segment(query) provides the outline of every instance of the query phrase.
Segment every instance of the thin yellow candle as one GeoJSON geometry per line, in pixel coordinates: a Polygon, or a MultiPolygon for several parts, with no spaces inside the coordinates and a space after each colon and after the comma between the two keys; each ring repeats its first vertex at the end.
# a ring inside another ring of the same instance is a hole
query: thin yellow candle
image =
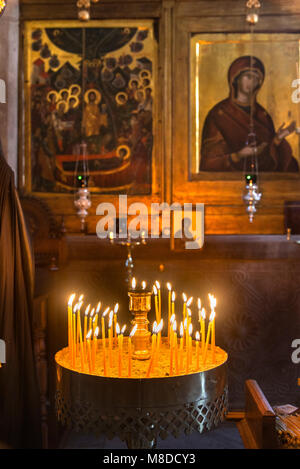
{"type": "Polygon", "coordinates": [[[80,351],[80,327],[81,323],[80,310],[83,303],[82,302],[78,302],[76,306],[77,306],[77,326],[76,343],[76,354],[79,355],[80,351]]]}
{"type": "Polygon", "coordinates": [[[188,331],[188,336],[186,348],[186,373],[189,373],[189,370],[191,362],[192,341],[191,334],[192,336],[192,331],[193,327],[192,324],[189,324],[188,331]]]}
{"type": "Polygon", "coordinates": [[[94,373],[95,369],[96,358],[97,344],[97,340],[99,332],[99,328],[100,327],[96,326],[93,336],[93,340],[92,355],[92,370],[94,373]]]}
{"type": "Polygon", "coordinates": [[[174,290],[172,293],[171,302],[172,300],[172,315],[175,314],[175,304],[176,294],[174,290]]]}
{"type": "Polygon", "coordinates": [[[179,374],[179,370],[178,353],[177,335],[177,324],[176,319],[173,324],[173,343],[175,359],[175,368],[176,374],[179,374]]]}
{"type": "Polygon", "coordinates": [[[105,331],[105,317],[110,309],[110,307],[107,307],[103,313],[102,312],[101,323],[102,335],[103,347],[105,350],[105,342],[106,338],[105,331]]]}
{"type": "Polygon", "coordinates": [[[186,311],[186,321],[186,348],[188,347],[189,337],[189,328],[191,321],[191,316],[192,314],[190,308],[187,308],[186,311]]]}
{"type": "Polygon", "coordinates": [[[159,324],[158,324],[156,333],[157,335],[156,352],[156,356],[155,361],[153,365],[154,369],[157,365],[158,359],[160,347],[161,345],[161,333],[163,326],[163,320],[162,318],[159,324]]]}
{"type": "Polygon", "coordinates": [[[183,303],[183,321],[185,320],[186,314],[186,307],[187,297],[185,293],[182,293],[183,303]]]}
{"type": "Polygon", "coordinates": [[[158,293],[158,322],[162,321],[161,320],[161,294],[160,283],[157,281],[155,281],[158,293]]]}
{"type": "Polygon", "coordinates": [[[173,376],[173,371],[174,353],[174,346],[173,344],[174,340],[174,336],[173,325],[175,321],[172,324],[171,330],[170,345],[170,366],[169,375],[172,376],[173,376]]]}
{"type": "Polygon", "coordinates": [[[91,347],[91,343],[92,329],[90,329],[86,337],[87,343],[87,349],[88,353],[87,354],[88,358],[88,362],[89,372],[90,374],[92,371],[92,358],[91,347]]]}
{"type": "Polygon", "coordinates": [[[73,341],[72,350],[72,364],[73,368],[75,366],[76,354],[76,315],[78,303],[77,303],[73,309],[72,326],[72,343],[73,341]]]}
{"type": "Polygon", "coordinates": [[[135,324],[135,325],[131,331],[129,336],[128,339],[128,377],[131,377],[132,369],[132,338],[134,335],[137,329],[137,324],[135,324]]]}
{"type": "Polygon", "coordinates": [[[95,313],[95,308],[93,308],[90,313],[89,320],[89,331],[92,327],[92,320],[95,313]]]}
{"type": "Polygon", "coordinates": [[[113,320],[113,310],[111,310],[109,316],[108,332],[109,344],[109,350],[108,348],[109,354],[109,365],[111,369],[112,367],[112,342],[113,336],[112,338],[113,320]]]}
{"type": "Polygon", "coordinates": [[[119,364],[120,370],[120,376],[122,376],[123,360],[123,344],[124,334],[126,329],[126,325],[124,325],[121,330],[121,332],[120,337],[121,335],[120,342],[121,347],[120,354],[120,360],[119,358],[120,366],[119,364]]]}
{"type": "Polygon", "coordinates": [[[211,332],[211,340],[212,358],[212,362],[215,363],[215,315],[216,299],[214,296],[214,295],[209,294],[210,305],[211,309],[211,313],[212,319],[211,318],[212,323],[211,332]]]}
{"type": "Polygon", "coordinates": [[[181,372],[183,369],[183,345],[184,329],[183,322],[181,322],[180,325],[180,341],[179,358],[179,371],[181,372]]]}
{"type": "Polygon", "coordinates": [[[95,321],[95,326],[98,326],[98,318],[101,307],[101,302],[98,302],[98,303],[95,313],[96,318],[95,321]]]}
{"type": "Polygon", "coordinates": [[[207,331],[205,347],[203,359],[203,363],[205,364],[206,362],[208,347],[210,337],[211,329],[211,321],[209,321],[208,329],[207,331]]]}
{"type": "Polygon", "coordinates": [[[200,338],[200,334],[197,330],[195,337],[196,341],[196,370],[198,371],[200,366],[200,362],[199,345],[200,338]]]}
{"type": "Polygon", "coordinates": [[[117,341],[118,343],[116,329],[117,319],[117,315],[119,307],[119,305],[117,302],[114,308],[114,332],[113,330],[114,334],[115,342],[115,346],[117,346],[117,341]]]}
{"type": "Polygon", "coordinates": [[[151,357],[148,368],[146,376],[148,379],[150,376],[150,375],[153,363],[155,358],[156,346],[156,336],[157,324],[155,320],[153,324],[152,335],[152,348],[151,357]]]}
{"type": "Polygon", "coordinates": [[[82,334],[81,319],[79,322],[79,337],[80,347],[80,351],[81,367],[82,371],[84,370],[85,354],[84,355],[83,339],[82,334]]]}
{"type": "Polygon", "coordinates": [[[158,303],[158,293],[156,285],[153,285],[153,289],[155,304],[156,321],[158,323],[160,322],[159,318],[158,303]]]}
{"type": "Polygon", "coordinates": [[[171,311],[171,307],[172,289],[171,285],[168,281],[167,285],[168,293],[168,332],[167,330],[168,344],[170,341],[170,325],[171,311]]]}
{"type": "Polygon", "coordinates": [[[72,308],[73,302],[75,298],[75,293],[74,293],[70,295],[68,302],[68,344],[70,355],[70,361],[72,361],[72,346],[73,342],[72,337],[72,308]]]}
{"type": "Polygon", "coordinates": [[[85,361],[86,359],[87,349],[86,342],[87,328],[87,324],[88,316],[90,308],[90,304],[86,307],[84,315],[84,335],[83,333],[84,340],[84,347],[85,361]]]}

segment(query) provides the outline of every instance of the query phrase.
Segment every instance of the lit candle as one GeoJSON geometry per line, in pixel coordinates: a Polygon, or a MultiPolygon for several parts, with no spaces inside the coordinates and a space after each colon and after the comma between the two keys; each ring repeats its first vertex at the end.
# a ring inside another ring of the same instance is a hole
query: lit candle
{"type": "Polygon", "coordinates": [[[136,286],[136,280],[134,276],[132,279],[131,285],[131,289],[134,290],[135,290],[136,286]]]}
{"type": "Polygon", "coordinates": [[[124,333],[126,329],[126,325],[125,324],[122,328],[120,336],[121,336],[120,341],[121,348],[120,353],[119,365],[120,371],[120,376],[122,376],[122,368],[123,362],[122,364],[123,352],[123,343],[124,333]]]}
{"type": "Polygon", "coordinates": [[[170,325],[171,311],[171,307],[172,289],[171,285],[168,281],[167,285],[168,293],[168,333],[167,331],[168,337],[168,343],[170,343],[170,325]]]}
{"type": "Polygon", "coordinates": [[[210,305],[211,309],[211,313],[212,319],[211,318],[212,323],[211,332],[211,340],[212,358],[212,362],[215,363],[215,315],[216,299],[214,296],[214,295],[209,294],[210,305]]]}
{"type": "Polygon", "coordinates": [[[99,332],[99,328],[100,327],[96,326],[93,336],[93,340],[92,357],[92,370],[94,373],[95,369],[96,357],[97,344],[97,340],[99,332]]]}
{"type": "Polygon", "coordinates": [[[185,293],[182,293],[183,303],[183,321],[185,320],[186,314],[186,307],[187,297],[185,293]]]}
{"type": "Polygon", "coordinates": [[[75,298],[75,293],[71,294],[68,301],[68,344],[70,355],[70,361],[72,361],[72,346],[73,342],[72,337],[72,308],[73,302],[75,298]]]}
{"type": "Polygon", "coordinates": [[[179,367],[180,373],[183,369],[183,345],[184,329],[183,322],[181,322],[180,325],[180,341],[179,358],[179,367]]]}
{"type": "Polygon", "coordinates": [[[105,342],[106,338],[105,333],[105,317],[110,309],[108,306],[102,314],[101,321],[102,335],[103,347],[105,350],[105,342]]]}
{"type": "Polygon", "coordinates": [[[101,302],[98,302],[98,304],[95,312],[96,316],[96,326],[98,326],[98,318],[101,307],[101,302]]]}
{"type": "Polygon", "coordinates": [[[157,281],[155,281],[158,293],[158,322],[162,321],[161,320],[161,294],[160,283],[157,281]]]}
{"type": "Polygon", "coordinates": [[[73,341],[72,350],[72,366],[75,367],[76,351],[76,315],[78,304],[78,303],[74,306],[73,310],[72,325],[72,343],[73,341]]]}
{"type": "Polygon", "coordinates": [[[157,336],[156,351],[156,357],[155,362],[153,366],[155,368],[157,364],[158,360],[159,352],[161,344],[161,333],[163,326],[163,320],[162,318],[159,324],[158,324],[156,332],[157,336]]]}
{"type": "Polygon", "coordinates": [[[87,327],[87,321],[90,308],[90,304],[86,307],[84,315],[84,349],[85,359],[86,361],[87,347],[86,343],[87,327]]]}
{"type": "Polygon", "coordinates": [[[179,374],[179,369],[178,356],[178,352],[177,335],[177,324],[176,319],[173,324],[173,341],[175,360],[175,368],[176,374],[179,374]]]}
{"type": "Polygon", "coordinates": [[[112,367],[112,338],[113,320],[113,310],[111,310],[109,314],[108,332],[109,344],[109,365],[111,369],[112,367]]]}
{"type": "Polygon", "coordinates": [[[89,331],[92,327],[92,320],[95,313],[95,308],[93,308],[90,313],[89,320],[89,331]]]}
{"type": "Polygon", "coordinates": [[[117,302],[114,308],[114,333],[115,341],[115,345],[117,345],[117,335],[116,330],[117,318],[117,314],[119,309],[119,305],[117,302]]]}
{"type": "Polygon", "coordinates": [[[135,324],[129,336],[128,341],[128,377],[131,377],[132,365],[132,338],[134,335],[137,329],[137,324],[135,324]]]}
{"type": "Polygon", "coordinates": [[[156,317],[156,321],[157,323],[161,322],[159,320],[158,301],[158,293],[156,285],[153,285],[153,290],[155,302],[155,309],[156,317]]]}
{"type": "Polygon", "coordinates": [[[152,350],[151,357],[148,368],[146,376],[148,378],[150,375],[153,363],[155,358],[156,346],[156,338],[157,324],[155,320],[153,324],[152,335],[152,350]]]}
{"type": "Polygon", "coordinates": [[[174,290],[172,293],[171,302],[172,300],[172,315],[175,314],[175,304],[176,294],[174,290]]]}
{"type": "Polygon", "coordinates": [[[144,281],[142,281],[142,289],[145,290],[146,288],[146,282],[144,281]]]}
{"type": "Polygon", "coordinates": [[[205,348],[204,352],[203,363],[205,364],[206,362],[208,347],[211,331],[211,317],[210,315],[209,322],[206,338],[205,348]]]}
{"type": "Polygon", "coordinates": [[[186,348],[186,373],[189,373],[189,369],[191,362],[192,343],[192,336],[191,338],[193,328],[192,324],[189,324],[188,331],[188,336],[186,348]]]}
{"type": "MultiPolygon", "coordinates": [[[[76,347],[76,354],[79,355],[80,353],[80,337],[81,323],[80,310],[83,303],[82,301],[81,301],[77,303],[77,328],[76,347]]],[[[80,298],[84,296],[82,294],[80,298]]]]}
{"type": "Polygon", "coordinates": [[[89,373],[93,372],[92,371],[92,360],[91,347],[91,343],[92,329],[90,329],[86,337],[87,342],[88,360],[89,373]]]}
{"type": "Polygon", "coordinates": [[[197,330],[195,337],[196,341],[196,369],[198,372],[199,368],[199,344],[200,338],[200,334],[197,330]]]}

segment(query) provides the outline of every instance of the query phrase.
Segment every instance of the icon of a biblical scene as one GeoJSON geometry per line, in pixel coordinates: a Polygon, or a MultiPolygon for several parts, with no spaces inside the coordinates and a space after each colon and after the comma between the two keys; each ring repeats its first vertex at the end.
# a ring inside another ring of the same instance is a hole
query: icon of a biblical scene
{"type": "Polygon", "coordinates": [[[152,176],[154,76],[156,48],[150,21],[144,26],[94,25],[83,28],[79,25],[69,26],[60,23],[50,27],[49,23],[44,26],[29,22],[27,26],[27,62],[28,72],[27,107],[28,128],[30,132],[30,185],[32,192],[72,192],[74,188],[74,171],[80,169],[80,157],[76,149],[80,143],[86,143],[90,191],[98,193],[151,194],[152,176]]]}
{"type": "MultiPolygon", "coordinates": [[[[221,68],[213,77],[213,70],[208,71],[211,87],[216,80],[216,95],[223,95],[223,99],[217,99],[210,106],[204,102],[200,87],[194,99],[199,100],[195,105],[195,114],[198,113],[198,141],[194,147],[195,158],[194,163],[195,171],[220,172],[250,171],[251,163],[255,154],[259,172],[280,172],[295,173],[299,172],[298,154],[299,150],[299,138],[296,133],[299,117],[291,98],[292,92],[291,83],[295,76],[295,63],[291,56],[297,57],[298,43],[283,43],[281,53],[286,55],[284,65],[288,64],[284,70],[287,76],[284,81],[280,80],[281,72],[276,70],[276,61],[270,62],[270,44],[266,39],[255,45],[255,49],[262,57],[246,54],[237,55],[237,52],[249,52],[249,41],[239,43],[228,38],[227,42],[215,44],[208,41],[198,45],[198,55],[196,59],[199,76],[198,84],[200,84],[200,73],[204,71],[205,55],[207,58],[209,49],[220,57],[221,68]],[[284,92],[288,94],[286,99],[284,92]]],[[[205,97],[210,97],[208,92],[205,97]]]]}

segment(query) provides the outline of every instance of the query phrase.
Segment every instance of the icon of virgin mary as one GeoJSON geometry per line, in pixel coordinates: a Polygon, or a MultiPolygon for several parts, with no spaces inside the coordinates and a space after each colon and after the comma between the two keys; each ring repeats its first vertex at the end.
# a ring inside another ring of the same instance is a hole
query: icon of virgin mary
{"type": "Polygon", "coordinates": [[[299,170],[297,161],[293,156],[291,147],[286,138],[295,131],[295,121],[287,126],[283,123],[276,132],[272,119],[265,109],[255,100],[265,78],[265,69],[263,63],[257,57],[243,56],[236,59],[231,65],[228,72],[228,81],[230,89],[229,97],[216,104],[209,112],[205,120],[202,135],[200,171],[218,171],[223,172],[248,170],[255,150],[257,160],[258,170],[266,172],[295,172],[299,170]],[[248,139],[252,122],[255,136],[255,141],[248,139]]]}

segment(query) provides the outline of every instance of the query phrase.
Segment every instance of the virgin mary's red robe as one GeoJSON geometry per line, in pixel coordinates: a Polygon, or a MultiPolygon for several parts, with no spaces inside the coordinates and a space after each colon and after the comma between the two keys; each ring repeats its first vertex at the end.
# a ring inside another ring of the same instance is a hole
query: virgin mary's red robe
{"type": "Polygon", "coordinates": [[[231,65],[228,72],[228,80],[230,91],[229,97],[215,105],[208,114],[205,120],[202,135],[200,170],[207,171],[241,171],[250,169],[250,162],[248,158],[237,163],[232,161],[232,154],[238,152],[246,146],[250,129],[250,109],[244,108],[236,103],[235,99],[237,80],[241,73],[250,70],[255,70],[261,79],[260,86],[254,91],[253,120],[257,146],[265,141],[267,144],[262,153],[257,156],[258,171],[281,172],[293,172],[298,171],[298,163],[292,154],[292,150],[288,142],[284,138],[278,145],[274,139],[276,134],[272,119],[263,107],[256,102],[256,95],[263,83],[265,72],[263,64],[257,57],[245,56],[236,59],[231,65]]]}
{"type": "Polygon", "coordinates": [[[19,199],[15,189],[13,172],[6,162],[2,154],[0,141],[0,339],[4,340],[6,345],[6,362],[0,369],[0,439],[14,448],[37,448],[41,446],[40,405],[40,399],[36,374],[33,346],[32,319],[33,281],[33,266],[31,252],[19,199]]]}
{"type": "MultiPolygon", "coordinates": [[[[246,168],[243,167],[245,163],[243,159],[237,164],[232,161],[231,155],[238,152],[245,147],[248,138],[250,123],[250,114],[237,105],[229,97],[216,105],[208,114],[204,125],[202,137],[201,156],[200,170],[209,171],[242,171],[249,168],[246,160],[246,168]]],[[[272,119],[262,106],[256,103],[253,116],[257,145],[266,142],[267,146],[257,158],[259,171],[279,172],[293,172],[298,171],[298,164],[292,153],[289,143],[284,138],[277,146],[274,141],[275,131],[272,119]]]]}

